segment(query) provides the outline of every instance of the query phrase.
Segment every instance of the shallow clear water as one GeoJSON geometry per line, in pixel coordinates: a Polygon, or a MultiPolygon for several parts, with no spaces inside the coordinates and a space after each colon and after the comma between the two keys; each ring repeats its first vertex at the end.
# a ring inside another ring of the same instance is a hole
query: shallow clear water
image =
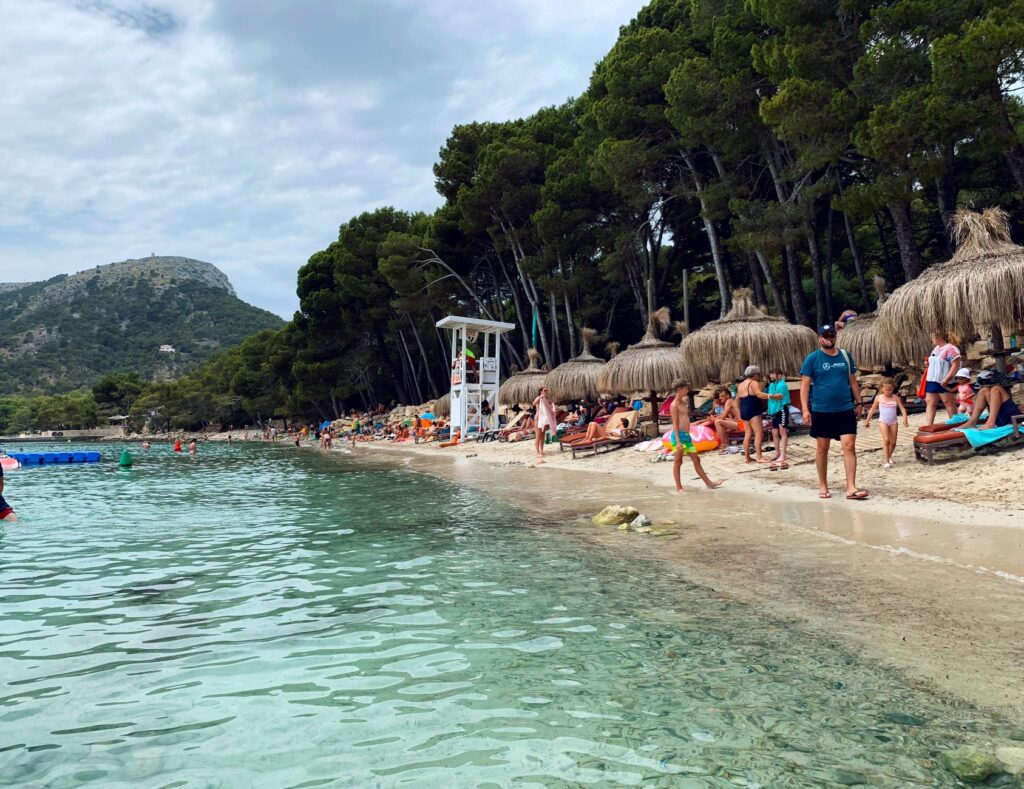
{"type": "Polygon", "coordinates": [[[141,452],[131,472],[116,468],[117,446],[100,465],[31,468],[9,473],[7,494],[23,523],[0,526],[0,784],[62,786],[563,786],[567,785],[802,786],[868,780],[877,785],[953,785],[938,763],[937,753],[998,725],[905,685],[899,675],[678,578],[664,565],[580,543],[578,525],[543,522],[463,488],[409,472],[365,468],[309,450],[205,445],[197,459],[172,455],[165,446],[141,452]]]}

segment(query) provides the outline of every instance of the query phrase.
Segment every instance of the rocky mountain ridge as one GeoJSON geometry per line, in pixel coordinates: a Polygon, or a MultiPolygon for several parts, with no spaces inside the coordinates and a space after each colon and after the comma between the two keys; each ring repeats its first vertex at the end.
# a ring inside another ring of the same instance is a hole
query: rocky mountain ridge
{"type": "Polygon", "coordinates": [[[126,370],[154,379],[174,377],[192,370],[218,351],[236,344],[262,329],[277,328],[284,323],[279,317],[240,301],[226,275],[210,263],[177,256],[154,256],[97,266],[71,275],[60,275],[42,282],[0,285],[0,381],[0,393],[59,391],[87,386],[107,372],[126,370]],[[175,352],[161,351],[161,346],[172,346],[175,352]]]}

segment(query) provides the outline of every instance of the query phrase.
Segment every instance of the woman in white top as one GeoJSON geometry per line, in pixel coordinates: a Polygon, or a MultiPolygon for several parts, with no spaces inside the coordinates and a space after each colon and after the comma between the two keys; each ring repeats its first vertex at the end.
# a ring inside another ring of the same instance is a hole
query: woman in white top
{"type": "Polygon", "coordinates": [[[929,425],[933,424],[940,401],[946,409],[949,419],[957,414],[955,393],[948,388],[955,372],[960,366],[961,352],[955,344],[956,338],[945,332],[936,332],[931,336],[935,345],[929,357],[926,378],[926,417],[925,424],[929,425]]]}
{"type": "Polygon", "coordinates": [[[537,397],[532,403],[535,410],[535,451],[539,461],[544,458],[544,442],[547,431],[556,431],[557,427],[555,411],[547,397],[549,390],[542,386],[537,397]]]}

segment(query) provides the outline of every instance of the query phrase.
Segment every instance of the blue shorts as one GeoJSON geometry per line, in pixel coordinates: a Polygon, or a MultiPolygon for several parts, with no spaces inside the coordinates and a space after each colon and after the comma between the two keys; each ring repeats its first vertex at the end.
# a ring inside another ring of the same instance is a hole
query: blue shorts
{"type": "Polygon", "coordinates": [[[940,382],[927,381],[925,391],[932,394],[951,394],[940,382]]]}

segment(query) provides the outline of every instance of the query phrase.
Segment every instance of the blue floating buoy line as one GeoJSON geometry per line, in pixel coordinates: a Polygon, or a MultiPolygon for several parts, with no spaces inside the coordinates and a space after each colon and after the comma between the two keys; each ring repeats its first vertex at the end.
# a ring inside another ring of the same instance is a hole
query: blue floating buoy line
{"type": "Polygon", "coordinates": [[[80,463],[90,463],[101,462],[101,451],[79,451],[77,452],[42,452],[38,453],[16,452],[9,452],[8,456],[16,460],[23,466],[51,464],[80,463]]]}

